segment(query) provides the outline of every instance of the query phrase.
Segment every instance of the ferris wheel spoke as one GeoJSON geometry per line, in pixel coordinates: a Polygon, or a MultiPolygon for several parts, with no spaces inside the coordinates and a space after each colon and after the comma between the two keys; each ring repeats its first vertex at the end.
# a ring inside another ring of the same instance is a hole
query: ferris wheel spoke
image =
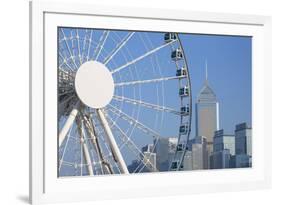
{"type": "Polygon", "coordinates": [[[62,28],[61,29],[64,39],[63,39],[67,48],[69,54],[72,61],[76,68],[77,70],[78,68],[78,67],[74,59],[74,56],[69,47],[69,45],[68,45],[66,36],[62,28]]]}
{"type": "MultiPolygon", "coordinates": [[[[117,128],[121,135],[119,138],[123,141],[124,144],[123,145],[127,146],[132,153],[141,161],[143,165],[147,167],[149,169],[153,171],[157,171],[156,167],[149,161],[149,163],[152,168],[152,170],[147,164],[147,162],[144,162],[145,157],[144,155],[135,144],[126,134],[118,125],[115,121],[114,123],[113,120],[109,117],[108,117],[112,123],[111,122],[112,126],[113,126],[117,128]]],[[[133,173],[135,172],[134,170],[133,173]]]]}
{"type": "Polygon", "coordinates": [[[135,33],[136,32],[129,32],[117,45],[105,59],[104,62],[105,66],[118,52],[118,51],[122,49],[122,48],[130,39],[135,33]]]}
{"type": "Polygon", "coordinates": [[[90,54],[91,46],[93,39],[93,30],[91,30],[90,36],[88,49],[87,54],[87,61],[89,61],[90,54]]]}
{"type": "Polygon", "coordinates": [[[164,48],[169,45],[177,41],[178,40],[174,40],[170,42],[159,46],[153,49],[138,57],[129,62],[128,62],[125,64],[117,68],[116,68],[110,72],[113,74],[116,72],[120,71],[125,68],[132,64],[136,63],[137,62],[154,53],[163,48],[164,48]]]}
{"type": "Polygon", "coordinates": [[[181,115],[181,112],[178,111],[168,107],[162,106],[155,104],[150,103],[139,100],[137,100],[121,96],[114,95],[113,98],[115,100],[132,104],[136,105],[140,105],[147,108],[153,109],[159,111],[163,111],[171,113],[178,115],[181,115]]]}
{"type": "Polygon", "coordinates": [[[80,40],[82,45],[80,46],[82,47],[81,50],[82,53],[81,54],[82,63],[83,63],[85,58],[87,59],[87,55],[88,51],[87,49],[89,48],[89,42],[87,45],[87,40],[88,42],[90,38],[88,38],[88,36],[89,30],[87,29],[85,29],[84,37],[82,36],[81,35],[81,40],[80,40]]]}
{"type": "Polygon", "coordinates": [[[78,29],[76,29],[76,38],[78,46],[78,56],[80,64],[81,66],[82,62],[81,54],[80,47],[80,40],[78,39],[80,39],[78,31],[78,29]]]}
{"type": "Polygon", "coordinates": [[[63,68],[60,66],[59,67],[59,71],[60,71],[68,75],[70,75],[69,71],[67,71],[63,68]]]}
{"type": "Polygon", "coordinates": [[[69,116],[66,122],[65,123],[65,124],[61,130],[59,134],[59,148],[65,139],[66,135],[69,131],[69,130],[73,124],[78,113],[79,102],[77,102],[75,106],[74,107],[74,108],[69,115],[69,116]]]}
{"type": "Polygon", "coordinates": [[[74,72],[73,68],[67,63],[67,59],[59,52],[59,57],[62,58],[62,62],[63,61],[61,65],[59,65],[59,69],[60,67],[61,69],[62,65],[66,65],[70,70],[74,72]]]}
{"type": "MultiPolygon", "coordinates": [[[[133,172],[134,173],[136,173],[138,170],[138,172],[142,172],[142,170],[146,167],[151,170],[150,167],[147,167],[147,162],[149,162],[151,164],[150,160],[146,160],[144,164],[143,162],[143,166],[142,163],[139,163],[138,165],[133,172]]],[[[158,171],[157,169],[153,164],[152,167],[152,171],[158,171]]],[[[156,145],[158,141],[159,140],[157,140],[153,147],[153,151],[154,150],[156,145]]],[[[143,153],[143,158],[147,158],[146,157],[143,153]]]]}
{"type": "Polygon", "coordinates": [[[109,34],[109,31],[104,31],[102,35],[99,40],[99,42],[96,47],[94,54],[95,55],[97,55],[93,58],[96,60],[98,60],[98,58],[103,48],[109,34]]]}
{"type": "Polygon", "coordinates": [[[61,164],[64,165],[71,167],[75,166],[75,163],[70,162],[66,161],[61,161],[61,164]]]}
{"type": "Polygon", "coordinates": [[[59,72],[61,72],[68,76],[69,77],[74,78],[74,74],[72,73],[76,72],[74,70],[68,71],[64,69],[60,66],[59,67],[59,72]]]}
{"type": "MultiPolygon", "coordinates": [[[[141,150],[136,146],[136,145],[118,125],[116,122],[114,122],[112,118],[108,116],[107,117],[111,122],[112,125],[117,128],[121,135],[120,138],[123,142],[125,146],[126,145],[136,157],[138,157],[141,162],[149,169],[150,169],[146,162],[144,162],[145,157],[141,150]]],[[[157,168],[149,161],[150,166],[152,166],[153,170],[157,171],[157,168]]]]}
{"type": "Polygon", "coordinates": [[[63,69],[62,67],[64,66],[62,65],[66,65],[66,67],[68,67],[71,71],[75,71],[65,62],[62,62],[59,66],[60,69],[63,69]]]}
{"type": "Polygon", "coordinates": [[[110,111],[118,116],[119,116],[130,124],[135,124],[137,128],[144,132],[145,134],[150,135],[154,137],[162,137],[157,132],[145,125],[140,122],[127,114],[122,111],[114,106],[110,104],[108,104],[108,110],[110,110],[110,111]]]}
{"type": "Polygon", "coordinates": [[[151,83],[155,83],[165,81],[179,79],[186,77],[187,76],[183,75],[181,76],[177,76],[165,77],[153,79],[145,80],[134,81],[126,82],[117,83],[116,82],[115,87],[122,86],[135,85],[140,84],[151,83]]]}

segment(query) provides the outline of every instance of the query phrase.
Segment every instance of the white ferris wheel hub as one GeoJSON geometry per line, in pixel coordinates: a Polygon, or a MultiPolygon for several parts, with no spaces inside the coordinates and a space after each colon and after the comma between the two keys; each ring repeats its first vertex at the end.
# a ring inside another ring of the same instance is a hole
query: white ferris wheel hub
{"type": "Polygon", "coordinates": [[[87,61],[81,65],[77,71],[75,78],[75,89],[78,96],[81,101],[86,105],[92,108],[102,108],[106,106],[111,100],[113,96],[114,92],[114,83],[111,72],[109,70],[105,65],[97,61],[87,61]]]}

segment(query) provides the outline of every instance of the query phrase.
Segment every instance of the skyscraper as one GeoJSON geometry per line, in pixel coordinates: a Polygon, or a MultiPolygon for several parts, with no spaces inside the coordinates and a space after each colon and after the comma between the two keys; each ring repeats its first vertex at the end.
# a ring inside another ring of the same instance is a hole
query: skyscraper
{"type": "Polygon", "coordinates": [[[200,169],[207,169],[208,167],[208,156],[207,145],[207,141],[205,137],[203,136],[198,136],[196,137],[190,141],[189,148],[189,150],[192,150],[192,168],[193,170],[200,169]]]}
{"type": "Polygon", "coordinates": [[[229,150],[231,155],[235,155],[235,136],[232,134],[225,134],[223,129],[216,131],[215,132],[213,144],[213,151],[216,152],[223,151],[221,150],[227,149],[229,150]]]}
{"type": "Polygon", "coordinates": [[[235,157],[236,167],[251,167],[252,165],[252,128],[250,127],[245,123],[241,123],[241,124],[236,125],[235,134],[235,141],[236,141],[235,145],[235,149],[236,155],[235,157]]]}
{"type": "Polygon", "coordinates": [[[196,113],[195,111],[196,117],[196,136],[205,136],[207,140],[208,147],[208,151],[210,154],[213,150],[213,142],[214,132],[219,129],[219,104],[217,100],[216,95],[209,85],[207,71],[207,63],[206,66],[206,76],[204,84],[198,95],[196,105],[195,104],[196,113]]]}
{"type": "Polygon", "coordinates": [[[177,142],[177,138],[175,137],[169,137],[165,138],[156,138],[154,141],[155,150],[156,156],[156,166],[159,171],[168,171],[172,158],[174,155],[176,148],[177,142]]]}
{"type": "Polygon", "coordinates": [[[244,154],[251,156],[252,154],[252,128],[248,126],[247,125],[246,123],[243,123],[236,125],[235,134],[236,141],[235,146],[236,153],[237,155],[244,154]]]}
{"type": "Polygon", "coordinates": [[[183,162],[183,166],[184,168],[182,169],[187,170],[192,170],[193,168],[192,152],[193,151],[186,150],[186,151],[183,162]]]}
{"type": "Polygon", "coordinates": [[[210,157],[210,168],[213,169],[226,168],[230,168],[234,166],[233,158],[235,154],[235,135],[225,134],[223,129],[220,130],[216,131],[215,132],[213,144],[213,152],[210,157]]]}
{"type": "Polygon", "coordinates": [[[210,157],[210,168],[213,169],[218,169],[231,168],[231,155],[229,150],[227,149],[223,149],[223,150],[215,152],[214,151],[210,157]]]}

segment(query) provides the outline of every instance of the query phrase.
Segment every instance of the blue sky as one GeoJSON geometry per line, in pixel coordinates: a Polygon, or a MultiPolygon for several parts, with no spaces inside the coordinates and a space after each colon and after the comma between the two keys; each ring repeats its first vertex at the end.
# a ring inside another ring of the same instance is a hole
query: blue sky
{"type": "MultiPolygon", "coordinates": [[[[194,104],[198,94],[203,85],[205,77],[205,62],[207,59],[208,69],[208,80],[211,87],[216,94],[219,102],[220,120],[220,129],[224,129],[228,133],[234,133],[235,126],[237,123],[246,122],[251,125],[251,116],[252,104],[251,100],[252,96],[251,85],[251,64],[252,66],[251,55],[252,50],[251,41],[251,37],[229,36],[207,35],[185,34],[180,35],[188,62],[192,82],[193,100],[194,104]]],[[[193,121],[193,136],[194,134],[194,125],[195,121],[193,121]]]]}

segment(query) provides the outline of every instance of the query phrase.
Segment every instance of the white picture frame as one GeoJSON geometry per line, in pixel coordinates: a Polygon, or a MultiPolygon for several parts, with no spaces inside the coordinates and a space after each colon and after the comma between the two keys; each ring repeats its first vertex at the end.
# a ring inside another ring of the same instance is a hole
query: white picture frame
{"type": "Polygon", "coordinates": [[[233,191],[271,187],[271,109],[264,110],[271,107],[271,84],[270,80],[271,70],[271,18],[263,16],[228,14],[152,9],[108,7],[79,3],[67,3],[40,1],[30,2],[30,132],[30,203],[39,204],[54,202],[69,202],[134,197],[157,196],[225,191],[233,191]],[[51,91],[57,86],[51,83],[56,75],[56,66],[53,70],[45,69],[57,64],[49,56],[56,51],[56,45],[49,43],[53,37],[44,33],[52,33],[57,26],[77,26],[81,27],[90,26],[92,20],[101,27],[108,27],[118,29],[132,29],[158,31],[172,30],[178,32],[238,35],[253,36],[253,99],[253,135],[258,136],[253,143],[254,166],[249,169],[204,171],[190,172],[171,172],[155,174],[133,175],[102,177],[90,177],[62,179],[58,179],[56,173],[56,152],[52,151],[57,141],[53,140],[46,140],[46,136],[51,138],[56,131],[52,124],[52,109],[55,109],[51,102],[54,96],[51,91]],[[137,22],[138,28],[134,28],[137,22]]]}

